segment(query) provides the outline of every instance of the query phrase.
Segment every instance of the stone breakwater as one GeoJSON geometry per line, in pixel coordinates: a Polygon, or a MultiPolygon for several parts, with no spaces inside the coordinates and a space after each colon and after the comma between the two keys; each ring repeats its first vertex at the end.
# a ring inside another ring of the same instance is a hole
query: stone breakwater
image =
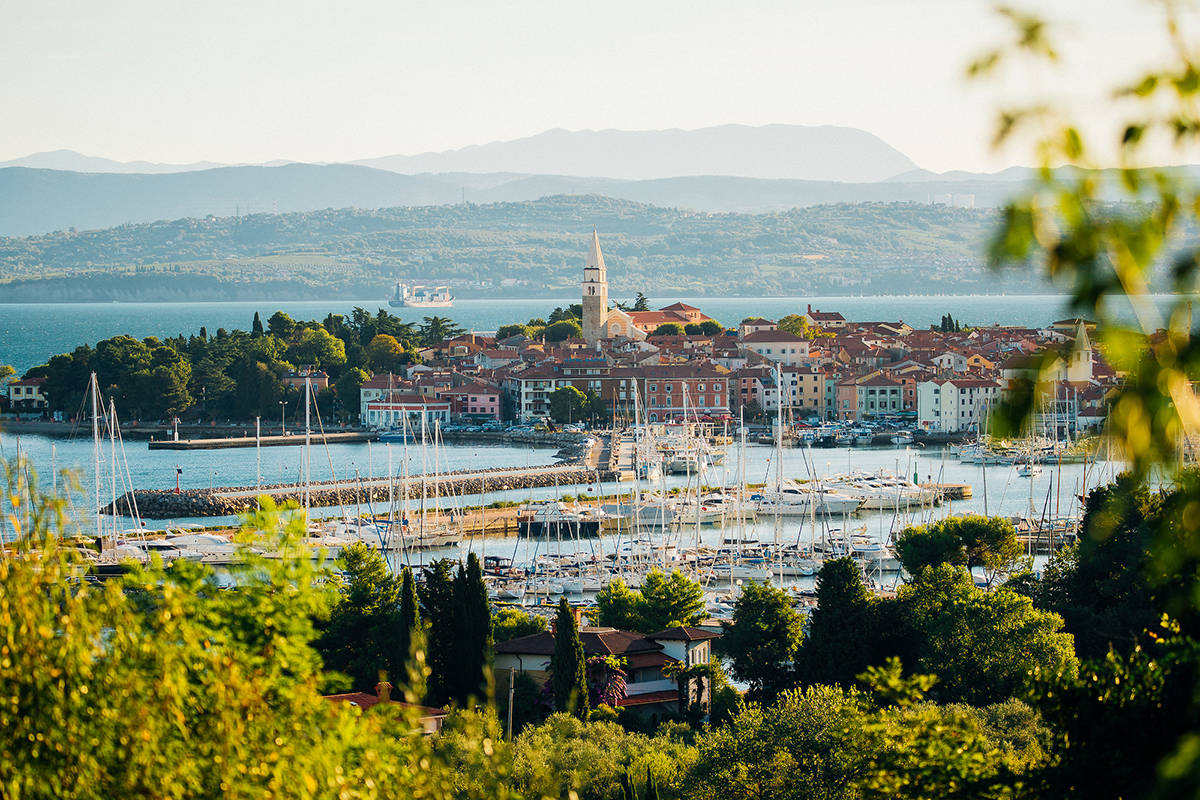
{"type": "MultiPolygon", "coordinates": [[[[341,504],[381,503],[385,509],[389,498],[417,500],[422,496],[473,495],[509,490],[561,486],[566,494],[572,486],[594,486],[597,479],[610,480],[612,476],[586,467],[583,462],[589,451],[586,441],[578,438],[566,442],[557,455],[564,463],[545,467],[474,469],[442,474],[436,477],[409,476],[407,482],[397,477],[390,486],[386,478],[315,482],[309,485],[309,504],[314,507],[335,507],[341,504]]],[[[129,515],[135,501],[140,517],[153,519],[224,516],[254,510],[257,496],[268,496],[278,503],[290,501],[302,503],[304,487],[300,484],[273,484],[260,487],[226,487],[210,489],[189,489],[177,493],[173,490],[135,490],[118,498],[115,504],[118,513],[129,515]]],[[[113,503],[100,508],[102,513],[113,514],[113,503]]]]}

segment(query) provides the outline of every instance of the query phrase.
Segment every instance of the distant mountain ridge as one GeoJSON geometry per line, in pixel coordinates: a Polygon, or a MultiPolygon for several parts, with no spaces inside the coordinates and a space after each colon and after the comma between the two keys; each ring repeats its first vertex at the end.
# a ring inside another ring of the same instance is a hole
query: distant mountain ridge
{"type": "Polygon", "coordinates": [[[332,208],[365,209],[453,204],[526,201],[557,194],[593,194],[673,208],[715,213],[762,213],[829,203],[900,202],[998,206],[1019,189],[1020,183],[983,179],[947,181],[928,180],[863,183],[763,179],[728,176],[689,176],[638,181],[547,175],[445,173],[408,175],[362,166],[289,164],[276,167],[232,167],[164,174],[87,173],[18,167],[0,168],[0,236],[24,236],[74,228],[88,230],[177,218],[313,211],[332,208]]]}
{"type": "MultiPolygon", "coordinates": [[[[774,125],[759,126],[725,125],[696,129],[571,131],[555,129],[524,138],[414,155],[392,155],[344,162],[407,174],[458,172],[483,173],[563,174],[634,180],[701,175],[725,175],[762,178],[864,182],[879,181],[917,168],[910,158],[875,135],[860,129],[835,126],[774,125]]],[[[253,165],[206,162],[166,164],[143,161],[123,162],[81,154],[70,150],[55,150],[1,162],[0,167],[23,167],[83,172],[156,174],[253,165]]],[[[256,166],[275,166],[297,162],[278,160],[256,166]]]]}
{"type": "MultiPolygon", "coordinates": [[[[993,175],[956,172],[940,175],[912,169],[886,180],[865,183],[704,175],[634,180],[552,174],[444,172],[409,175],[361,165],[288,163],[278,166],[232,166],[157,174],[71,171],[17,167],[0,168],[0,237],[34,235],[59,230],[90,230],[163,220],[341,209],[369,209],[528,201],[554,195],[597,195],[684,210],[713,213],[772,213],[830,203],[915,203],[987,208],[1001,206],[1024,188],[1033,171],[1014,167],[993,175]]],[[[1200,166],[1174,167],[1182,175],[1200,179],[1200,166]]]]}
{"type": "Polygon", "coordinates": [[[852,182],[878,182],[918,167],[910,158],[875,135],[860,129],[835,126],[806,126],[777,124],[764,126],[726,125],[690,130],[626,131],[622,130],[576,131],[556,129],[520,139],[415,155],[394,155],[351,162],[406,174],[453,172],[558,174],[641,180],[704,175],[852,182]]]}

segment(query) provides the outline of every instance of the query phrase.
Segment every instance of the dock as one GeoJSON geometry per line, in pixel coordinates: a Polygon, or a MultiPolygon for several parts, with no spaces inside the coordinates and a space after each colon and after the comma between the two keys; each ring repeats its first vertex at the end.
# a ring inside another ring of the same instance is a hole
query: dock
{"type": "MultiPolygon", "coordinates": [[[[266,435],[258,437],[230,437],[150,440],[147,447],[151,450],[192,450],[242,448],[255,447],[302,446],[305,442],[304,432],[296,434],[282,435],[266,435]]],[[[331,432],[312,435],[312,442],[317,443],[353,443],[374,441],[379,438],[379,433],[370,431],[352,431],[348,432],[331,432]]]]}

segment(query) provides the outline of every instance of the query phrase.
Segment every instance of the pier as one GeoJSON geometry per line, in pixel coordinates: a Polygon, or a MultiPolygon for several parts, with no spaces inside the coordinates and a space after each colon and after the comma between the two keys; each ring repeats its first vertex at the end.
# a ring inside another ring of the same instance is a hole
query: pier
{"type": "MultiPolygon", "coordinates": [[[[152,440],[147,444],[150,450],[194,450],[256,447],[301,446],[306,442],[304,432],[296,434],[282,435],[266,435],[258,437],[230,437],[152,440]]],[[[368,431],[356,431],[352,432],[332,432],[312,436],[313,443],[354,443],[374,441],[379,438],[379,433],[368,431]]]]}

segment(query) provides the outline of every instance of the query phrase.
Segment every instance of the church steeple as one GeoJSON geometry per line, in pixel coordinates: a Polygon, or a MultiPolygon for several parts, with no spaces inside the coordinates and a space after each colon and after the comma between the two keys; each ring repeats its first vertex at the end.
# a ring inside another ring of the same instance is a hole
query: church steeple
{"type": "Polygon", "coordinates": [[[608,311],[606,266],[598,238],[598,231],[594,228],[588,254],[585,263],[582,287],[583,322],[583,337],[590,345],[605,337],[608,311]]]}

